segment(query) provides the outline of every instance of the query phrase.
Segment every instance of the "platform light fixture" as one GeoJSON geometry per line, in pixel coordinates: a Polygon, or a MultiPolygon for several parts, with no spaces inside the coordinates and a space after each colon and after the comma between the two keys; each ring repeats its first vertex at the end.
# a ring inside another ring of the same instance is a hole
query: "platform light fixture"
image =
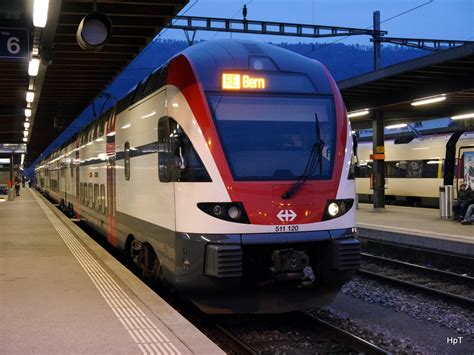
{"type": "Polygon", "coordinates": [[[365,109],[361,110],[348,113],[348,118],[350,118],[362,116],[369,114],[369,109],[365,109]]]}
{"type": "Polygon", "coordinates": [[[34,101],[34,97],[35,95],[34,91],[27,91],[26,94],[26,101],[30,103],[32,103],[34,101]]]}
{"type": "Polygon", "coordinates": [[[95,1],[93,3],[93,11],[85,16],[80,23],[76,33],[76,40],[81,49],[88,51],[99,51],[108,41],[112,31],[112,23],[108,16],[97,11],[95,1]]]}
{"type": "Polygon", "coordinates": [[[399,124],[389,125],[384,128],[388,129],[394,129],[403,128],[407,127],[407,124],[406,123],[403,123],[399,124]]]}
{"type": "Polygon", "coordinates": [[[27,142],[28,138],[27,140],[27,137],[23,137],[23,142],[27,142]]]}
{"type": "Polygon", "coordinates": [[[411,103],[412,106],[417,106],[426,105],[428,104],[440,102],[446,100],[446,96],[447,95],[443,94],[442,95],[425,98],[416,100],[412,102],[411,103]]]}
{"type": "Polygon", "coordinates": [[[32,110],[30,108],[26,108],[25,111],[25,117],[31,117],[32,113],[32,110]]]}
{"type": "Polygon", "coordinates": [[[28,74],[31,76],[37,76],[39,69],[40,59],[36,57],[32,57],[30,60],[28,68],[28,74]]]}
{"type": "Polygon", "coordinates": [[[24,127],[26,131],[30,126],[30,122],[26,121],[25,123],[24,121],[24,127]]]}
{"type": "Polygon", "coordinates": [[[34,0],[33,11],[33,23],[35,27],[37,27],[44,28],[46,25],[48,16],[49,0],[34,0]]]}
{"type": "Polygon", "coordinates": [[[474,118],[474,112],[470,113],[464,114],[452,116],[451,119],[456,120],[467,119],[474,118]]]}
{"type": "Polygon", "coordinates": [[[29,133],[28,130],[25,130],[23,133],[24,137],[27,137],[29,133]]]}

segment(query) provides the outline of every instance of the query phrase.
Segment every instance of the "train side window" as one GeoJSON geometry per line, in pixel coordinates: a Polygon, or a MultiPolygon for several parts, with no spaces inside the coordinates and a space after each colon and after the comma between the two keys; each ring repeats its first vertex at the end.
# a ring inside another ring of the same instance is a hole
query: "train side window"
{"type": "Polygon", "coordinates": [[[372,162],[360,162],[359,164],[359,168],[356,172],[356,178],[367,178],[371,176],[372,170],[372,162]]]}
{"type": "Polygon", "coordinates": [[[90,183],[88,185],[88,207],[93,208],[93,202],[94,204],[93,195],[93,185],[94,184],[90,183]]]}
{"type": "Polygon", "coordinates": [[[160,181],[195,182],[208,182],[212,181],[200,158],[197,153],[188,137],[180,125],[176,121],[171,118],[162,118],[159,122],[158,133],[159,169],[160,181]]]}
{"type": "Polygon", "coordinates": [[[98,184],[94,184],[94,209],[98,211],[101,210],[101,202],[99,192],[99,186],[98,184]]]}
{"type": "Polygon", "coordinates": [[[126,180],[130,180],[130,146],[129,142],[126,142],[124,146],[124,168],[125,178],[126,180]]]}
{"type": "Polygon", "coordinates": [[[171,167],[170,144],[170,140],[169,119],[166,117],[164,117],[159,120],[158,125],[158,168],[159,178],[161,182],[171,182],[171,167]]]}
{"type": "Polygon", "coordinates": [[[424,160],[423,163],[422,177],[425,178],[437,178],[438,176],[438,172],[440,161],[435,159],[436,160],[424,160]]]}
{"type": "Polygon", "coordinates": [[[100,186],[100,212],[105,214],[106,209],[105,200],[105,186],[106,185],[102,184],[100,186]]]}
{"type": "Polygon", "coordinates": [[[144,97],[148,95],[152,92],[153,92],[156,86],[160,72],[160,68],[159,68],[152,73],[147,80],[143,90],[143,95],[144,97]]]}

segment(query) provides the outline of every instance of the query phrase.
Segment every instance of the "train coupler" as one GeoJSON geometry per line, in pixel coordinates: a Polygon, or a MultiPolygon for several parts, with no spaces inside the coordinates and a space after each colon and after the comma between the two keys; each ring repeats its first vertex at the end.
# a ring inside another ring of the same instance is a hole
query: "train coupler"
{"type": "Polygon", "coordinates": [[[292,281],[296,280],[305,281],[314,281],[314,274],[311,267],[309,265],[309,257],[305,251],[291,249],[273,250],[271,271],[275,280],[280,281],[292,281]]]}

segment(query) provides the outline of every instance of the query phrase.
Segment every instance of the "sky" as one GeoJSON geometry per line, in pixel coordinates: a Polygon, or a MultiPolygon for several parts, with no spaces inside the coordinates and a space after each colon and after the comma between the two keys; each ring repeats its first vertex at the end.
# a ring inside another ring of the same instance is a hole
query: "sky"
{"type": "MultiPolygon", "coordinates": [[[[474,0],[244,0],[190,0],[189,4],[179,13],[191,16],[223,17],[241,19],[241,11],[243,4],[247,4],[248,12],[247,19],[340,26],[347,27],[367,28],[372,26],[373,12],[378,10],[381,14],[382,30],[389,31],[388,36],[397,37],[469,40],[474,40],[474,0]]],[[[289,37],[261,36],[241,34],[232,34],[233,38],[255,38],[266,41],[287,41],[291,42],[306,41],[314,41],[289,37]]],[[[206,32],[198,32],[196,39],[206,39],[229,38],[231,34],[206,32]]],[[[167,30],[159,37],[163,38],[184,39],[184,33],[180,30],[167,30]]],[[[344,39],[341,43],[353,43],[370,44],[368,36],[357,36],[344,39]]],[[[336,40],[332,39],[321,39],[326,42],[336,40]]]]}

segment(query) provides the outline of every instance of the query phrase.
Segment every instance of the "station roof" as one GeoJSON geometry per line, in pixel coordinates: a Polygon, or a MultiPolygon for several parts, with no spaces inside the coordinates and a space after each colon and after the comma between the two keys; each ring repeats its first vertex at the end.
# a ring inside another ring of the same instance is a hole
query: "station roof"
{"type": "MultiPolygon", "coordinates": [[[[62,132],[53,126],[55,117],[60,117],[66,127],[98,95],[171,20],[190,0],[97,0],[97,10],[108,15],[113,24],[112,35],[108,44],[100,52],[85,52],[76,44],[76,33],[79,23],[85,15],[92,11],[92,0],[60,0],[50,1],[47,26],[38,34],[39,30],[33,28],[31,17],[32,1],[23,0],[20,7],[18,0],[7,1],[7,8],[5,12],[0,11],[0,27],[7,27],[12,20],[6,18],[5,13],[10,17],[13,10],[19,13],[16,20],[21,19],[34,35],[34,40],[41,41],[42,48],[52,48],[52,63],[44,68],[34,80],[41,83],[40,87],[35,87],[35,102],[33,106],[33,133],[28,143],[29,159],[31,161],[44,150],[51,141],[62,132]]],[[[25,93],[31,82],[28,75],[28,61],[0,61],[0,143],[22,143],[25,102],[25,93]]]]}
{"type": "MultiPolygon", "coordinates": [[[[401,122],[420,121],[434,118],[447,117],[470,112],[474,112],[474,44],[468,44],[439,52],[391,66],[372,72],[337,82],[343,96],[348,112],[356,111],[364,109],[377,110],[382,110],[386,119],[390,124],[401,122]],[[446,94],[446,100],[438,103],[420,106],[409,105],[413,100],[442,94],[446,94]]],[[[350,118],[354,129],[367,128],[371,126],[371,115],[350,118]]]]}

